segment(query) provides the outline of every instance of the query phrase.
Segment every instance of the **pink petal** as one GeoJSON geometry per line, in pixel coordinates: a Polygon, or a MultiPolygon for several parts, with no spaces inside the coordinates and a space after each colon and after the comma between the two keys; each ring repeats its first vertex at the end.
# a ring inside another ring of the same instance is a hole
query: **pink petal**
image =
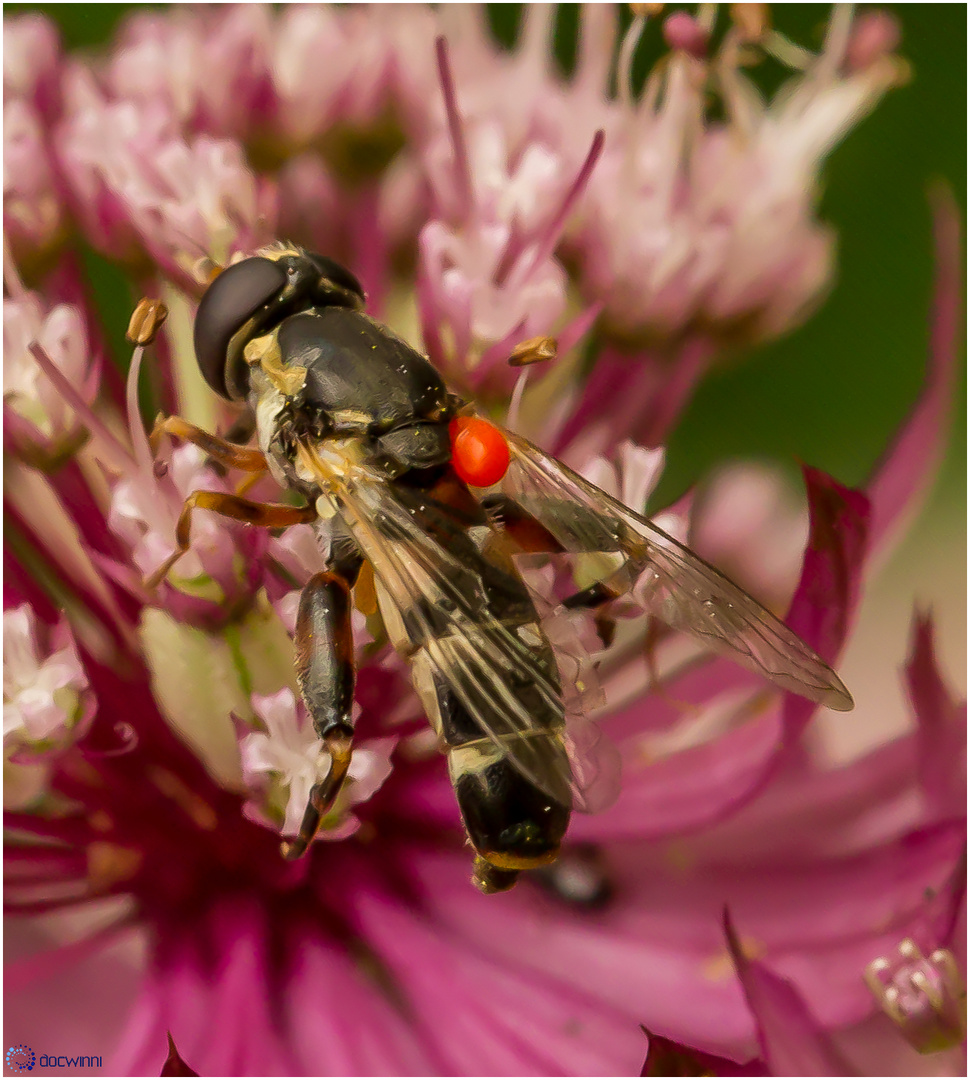
{"type": "Polygon", "coordinates": [[[787,980],[781,978],[765,965],[746,958],[728,913],[725,909],[724,927],[729,949],[748,1004],[755,1018],[762,1056],[774,1076],[850,1076],[850,1070],[813,1017],[794,986],[787,980]]]}
{"type": "MultiPolygon", "coordinates": [[[[788,740],[801,731],[816,707],[809,701],[786,694],[781,726],[774,714],[746,724],[720,739],[688,749],[637,772],[628,764],[622,796],[611,810],[590,821],[577,821],[572,834],[583,839],[610,836],[655,836],[697,828],[730,812],[763,787],[788,740]]],[[[800,583],[786,622],[825,659],[835,659],[847,635],[849,619],[857,601],[864,550],[867,507],[864,495],[848,490],[816,470],[806,469],[811,527],[800,583]]],[[[661,708],[665,706],[641,703],[607,722],[606,729],[634,730],[631,717],[642,716],[645,708],[661,708]]],[[[711,673],[703,670],[686,676],[687,683],[700,679],[711,692],[711,673]]],[[[668,692],[671,698],[682,701],[681,689],[674,683],[668,692]]],[[[736,680],[728,667],[723,674],[725,689],[736,680]]]]}
{"type": "Polygon", "coordinates": [[[919,749],[918,766],[924,797],[937,814],[959,816],[964,812],[966,804],[966,704],[955,701],[944,683],[936,661],[932,617],[917,613],[914,620],[910,653],[905,672],[908,694],[914,710],[919,732],[919,749]]]}
{"type": "Polygon", "coordinates": [[[170,1033],[168,1033],[168,1055],[162,1067],[160,1076],[199,1076],[196,1072],[189,1067],[179,1054],[175,1043],[170,1033]]]}
{"type": "MultiPolygon", "coordinates": [[[[872,998],[862,989],[859,975],[874,958],[891,953],[904,937],[924,934],[927,920],[926,896],[940,891],[950,879],[964,842],[963,825],[913,833],[863,856],[835,863],[831,873],[823,863],[805,887],[805,908],[800,915],[804,926],[822,923],[829,937],[809,950],[788,949],[771,962],[774,970],[795,981],[812,1011],[827,1028],[861,1020],[872,1010],[872,998]],[[811,908],[829,907],[825,914],[811,908]]],[[[796,931],[793,920],[789,932],[796,931]]]]}
{"type": "MultiPolygon", "coordinates": [[[[800,582],[784,622],[828,663],[836,663],[847,638],[851,621],[858,603],[868,535],[869,504],[865,495],[844,487],[822,472],[805,466],[804,473],[809,504],[810,532],[800,582]]],[[[785,698],[784,723],[789,732],[801,732],[817,707],[803,698],[788,693],[785,698]]]]}
{"type": "MultiPolygon", "coordinates": [[[[104,1070],[83,1070],[87,1073],[111,1072],[108,1053],[122,1032],[127,1010],[137,991],[139,978],[138,964],[143,935],[139,930],[115,939],[110,945],[101,938],[101,948],[95,951],[67,946],[57,953],[58,959],[70,959],[70,967],[45,964],[47,952],[69,927],[76,935],[79,917],[75,913],[39,919],[5,919],[5,953],[8,960],[17,960],[23,971],[35,960],[42,971],[37,980],[8,990],[3,1018],[13,1038],[50,1055],[103,1055],[104,1070]]],[[[104,904],[90,908],[80,917],[89,927],[106,913],[104,904]]],[[[157,1046],[155,1057],[145,1075],[157,1074],[160,1065],[157,1046]]],[[[164,1031],[159,1046],[164,1047],[164,1031]]]]}
{"type": "MultiPolygon", "coordinates": [[[[423,884],[430,907],[429,916],[439,935],[476,940],[479,953],[560,991],[581,986],[583,994],[629,1020],[631,1033],[637,1036],[640,1022],[679,1041],[699,1039],[712,1052],[740,1042],[750,1033],[750,1023],[739,994],[724,983],[716,984],[704,974],[704,961],[718,950],[715,909],[708,904],[703,918],[683,906],[681,896],[672,905],[665,902],[666,880],[661,867],[647,865],[627,852],[627,859],[635,865],[614,865],[617,900],[598,916],[576,913],[522,885],[502,897],[472,897],[466,870],[459,878],[454,872],[454,857],[423,856],[413,861],[412,870],[423,884]]],[[[629,1076],[642,1060],[642,1043],[638,1038],[624,1055],[632,1058],[621,1069],[629,1076]]]]}
{"type": "MultiPolygon", "coordinates": [[[[294,938],[292,953],[296,960],[290,975],[285,1003],[289,1037],[300,1060],[319,1075],[426,1075],[441,1072],[441,1064],[391,996],[380,991],[378,982],[367,974],[366,967],[338,943],[304,931],[294,938]]],[[[373,971],[380,971],[378,959],[367,955],[373,971]]]]}
{"type": "Polygon", "coordinates": [[[756,938],[775,971],[795,980],[817,1018],[827,1026],[855,1022],[873,1011],[873,1003],[860,976],[866,965],[914,928],[922,917],[925,889],[938,887],[948,878],[963,843],[962,829],[948,828],[912,836],[851,858],[813,860],[800,866],[780,862],[696,866],[687,847],[683,866],[675,862],[669,849],[647,844],[621,843],[600,848],[615,899],[592,918],[521,885],[505,897],[477,897],[454,871],[454,859],[420,854],[409,866],[421,883],[438,932],[476,937],[487,956],[571,986],[581,971],[583,989],[601,1002],[671,1038],[717,1054],[743,1055],[752,1026],[736,986],[727,977],[718,911],[726,902],[756,938]]]}
{"type": "Polygon", "coordinates": [[[805,466],[804,471],[810,514],[810,530],[801,579],[786,620],[787,625],[829,663],[836,660],[846,640],[851,619],[858,601],[867,540],[869,504],[865,494],[846,488],[820,471],[805,466]]]}
{"type": "Polygon", "coordinates": [[[296,1060],[277,1022],[279,1003],[274,999],[264,913],[246,903],[226,903],[203,915],[196,915],[198,938],[189,942],[177,937],[157,943],[158,968],[147,977],[120,1047],[109,1063],[119,1075],[151,1075],[158,1067],[159,1045],[165,1046],[166,1033],[170,1031],[182,1056],[202,1075],[299,1075],[307,1068],[296,1060]]]}
{"type": "Polygon", "coordinates": [[[578,840],[610,840],[640,838],[659,838],[698,829],[722,818],[758,792],[768,780],[772,764],[785,745],[784,731],[777,710],[768,715],[746,723],[723,737],[694,746],[657,763],[638,765],[632,739],[625,755],[621,795],[611,808],[593,816],[576,816],[570,830],[570,838],[578,840]]]}
{"type": "Polygon", "coordinates": [[[910,735],[883,746],[841,768],[824,769],[815,764],[792,763],[779,770],[758,797],[733,816],[691,839],[692,851],[706,855],[747,860],[789,856],[794,850],[804,857],[855,853],[873,844],[885,843],[921,819],[921,810],[915,786],[915,736],[910,735]]]}
{"type": "MultiPolygon", "coordinates": [[[[614,1010],[575,990],[575,978],[565,982],[491,958],[481,944],[503,931],[501,911],[485,916],[470,934],[453,933],[423,919],[419,921],[399,905],[372,892],[360,895],[355,906],[368,940],[372,941],[405,992],[426,1040],[440,1044],[439,1053],[452,1074],[465,1075],[632,1075],[642,1059],[642,1042],[638,1030],[614,1010]]],[[[467,882],[468,864],[452,855],[436,872],[472,892],[467,882]]]]}
{"type": "Polygon", "coordinates": [[[699,1076],[765,1076],[770,1075],[761,1062],[754,1059],[741,1064],[729,1059],[699,1051],[654,1034],[643,1028],[649,1040],[649,1049],[640,1075],[648,1077],[699,1076]]]}

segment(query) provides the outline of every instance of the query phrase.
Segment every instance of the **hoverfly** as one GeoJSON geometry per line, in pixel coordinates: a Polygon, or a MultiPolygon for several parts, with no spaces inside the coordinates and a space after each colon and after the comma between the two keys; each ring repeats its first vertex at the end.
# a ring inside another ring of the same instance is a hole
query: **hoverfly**
{"type": "Polygon", "coordinates": [[[355,672],[351,624],[352,590],[365,563],[373,572],[382,617],[391,643],[410,664],[413,683],[443,749],[467,836],[476,853],[473,882],[486,893],[508,889],[521,871],[551,864],[558,856],[578,785],[566,746],[564,692],[556,657],[515,557],[527,553],[593,553],[609,567],[598,580],[565,599],[564,607],[598,609],[635,589],[646,612],[713,647],[725,647],[740,662],[780,686],[831,708],[849,710],[853,701],[837,676],[771,613],[674,539],[525,439],[493,426],[453,393],[427,359],[363,311],[365,296],[355,276],[331,259],[280,243],[228,267],[214,279],[201,299],[193,331],[199,370],[214,391],[230,401],[247,402],[255,417],[258,451],[223,441],[171,416],[155,429],[197,443],[219,462],[255,472],[267,469],[282,486],[305,496],[306,507],[256,503],[235,495],[196,491],[186,502],[177,529],[177,549],[148,581],[156,585],[189,546],[190,511],[199,506],[266,528],[315,521],[330,537],[328,569],[313,576],[301,593],[295,641],[298,682],[315,729],[332,757],[329,775],[312,789],[299,835],[282,846],[289,859],[304,853],[339,792],[351,758],[355,672]]]}

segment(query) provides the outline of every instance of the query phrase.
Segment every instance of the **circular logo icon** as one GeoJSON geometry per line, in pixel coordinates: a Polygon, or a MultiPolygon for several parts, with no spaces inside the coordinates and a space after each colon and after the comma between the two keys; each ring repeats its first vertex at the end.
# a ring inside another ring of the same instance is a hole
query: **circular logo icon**
{"type": "Polygon", "coordinates": [[[15,1073],[22,1073],[26,1071],[32,1071],[36,1062],[36,1056],[32,1048],[22,1044],[9,1047],[6,1053],[6,1066],[15,1073]]]}

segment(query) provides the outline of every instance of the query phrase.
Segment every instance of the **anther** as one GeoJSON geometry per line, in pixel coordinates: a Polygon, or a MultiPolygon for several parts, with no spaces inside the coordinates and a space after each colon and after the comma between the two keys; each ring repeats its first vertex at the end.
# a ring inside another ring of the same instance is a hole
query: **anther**
{"type": "Polygon", "coordinates": [[[558,344],[555,338],[547,336],[538,336],[520,343],[513,349],[508,358],[508,364],[512,367],[524,367],[537,363],[555,359],[558,349],[558,344]]]}
{"type": "Polygon", "coordinates": [[[767,3],[736,3],[729,6],[730,17],[736,28],[742,41],[746,43],[754,43],[760,41],[771,26],[770,12],[767,3]]]}
{"type": "Polygon", "coordinates": [[[160,328],[167,318],[168,310],[165,304],[159,300],[148,298],[142,298],[138,303],[131,316],[126,334],[127,342],[137,346],[146,346],[153,342],[160,328]]]}

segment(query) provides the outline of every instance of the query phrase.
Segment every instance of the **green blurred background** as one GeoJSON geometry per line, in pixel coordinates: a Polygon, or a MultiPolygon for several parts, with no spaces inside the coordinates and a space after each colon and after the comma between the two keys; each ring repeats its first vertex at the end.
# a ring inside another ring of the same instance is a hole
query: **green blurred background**
{"type": "MultiPolygon", "coordinates": [[[[861,484],[918,392],[924,363],[933,266],[927,190],[929,182],[940,177],[949,183],[966,218],[966,6],[954,4],[889,5],[902,27],[901,54],[911,62],[913,75],[909,85],[893,91],[837,148],[824,168],[820,216],[836,227],[839,237],[838,277],[831,295],[815,316],[796,333],[747,355],[744,363],[712,375],[702,387],[671,442],[660,501],[675,496],[716,462],[733,457],[761,457],[784,463],[808,461],[850,484],[861,484]]],[[[7,17],[21,10],[41,10],[58,23],[67,47],[87,49],[105,44],[133,4],[6,4],[7,17]]],[[[961,513],[966,500],[965,393],[960,392],[951,447],[937,497],[961,513]]],[[[771,9],[776,26],[796,41],[813,48],[819,45],[831,8],[815,4],[783,4],[771,9]]],[[[512,44],[521,18],[522,4],[490,4],[490,16],[497,38],[512,44]]],[[[574,4],[560,7],[557,52],[564,67],[568,67],[575,41],[577,10],[574,4]]],[[[659,49],[660,29],[655,22],[645,36],[638,66],[642,73],[659,49]]],[[[127,296],[111,316],[110,326],[127,324],[127,296]]],[[[109,299],[116,290],[103,284],[98,292],[109,299]]]]}

